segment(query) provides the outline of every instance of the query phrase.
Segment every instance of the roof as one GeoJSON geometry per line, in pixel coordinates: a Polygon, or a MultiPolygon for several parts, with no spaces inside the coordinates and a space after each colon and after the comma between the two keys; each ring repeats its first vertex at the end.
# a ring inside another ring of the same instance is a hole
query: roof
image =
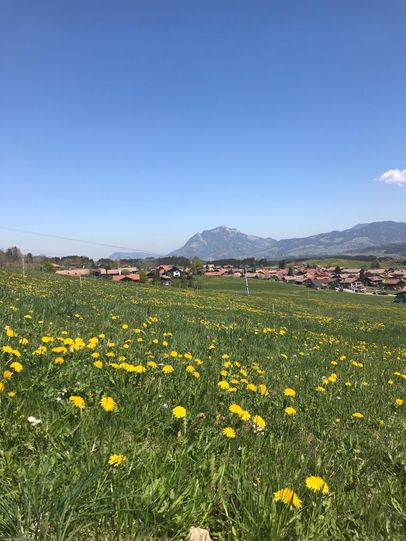
{"type": "Polygon", "coordinates": [[[351,284],[355,282],[357,280],[354,278],[347,278],[340,280],[340,282],[338,283],[345,284],[351,284]]]}
{"type": "Polygon", "coordinates": [[[369,275],[376,275],[383,274],[385,273],[385,269],[370,269],[364,272],[366,273],[364,274],[369,275]]]}
{"type": "Polygon", "coordinates": [[[127,274],[123,275],[117,275],[113,276],[112,280],[115,281],[129,280],[134,281],[140,281],[140,278],[139,274],[127,274]]]}

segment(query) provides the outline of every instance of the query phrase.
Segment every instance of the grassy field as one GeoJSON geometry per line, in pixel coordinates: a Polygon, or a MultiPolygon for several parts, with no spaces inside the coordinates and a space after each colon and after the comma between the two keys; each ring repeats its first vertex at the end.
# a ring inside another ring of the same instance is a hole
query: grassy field
{"type": "Polygon", "coordinates": [[[215,540],[255,541],[288,540],[404,540],[406,528],[406,450],[405,446],[406,306],[393,304],[392,299],[315,291],[285,284],[250,281],[251,296],[244,296],[242,279],[202,279],[199,291],[87,280],[81,288],[78,280],[39,274],[26,277],[0,270],[1,450],[0,536],[45,541],[184,540],[190,525],[208,528],[215,540]]]}
{"type": "MultiPolygon", "coordinates": [[[[354,259],[336,258],[331,258],[327,259],[317,259],[305,260],[303,264],[318,265],[329,267],[334,267],[339,266],[345,268],[362,268],[366,270],[370,268],[372,261],[358,260],[354,259]]],[[[404,266],[403,261],[399,260],[379,260],[379,267],[384,269],[395,268],[403,268],[404,266]]]]}

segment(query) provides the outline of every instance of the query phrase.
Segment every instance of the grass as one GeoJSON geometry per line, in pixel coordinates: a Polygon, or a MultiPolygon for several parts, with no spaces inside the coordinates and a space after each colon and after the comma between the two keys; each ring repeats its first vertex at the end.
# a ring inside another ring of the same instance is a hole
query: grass
{"type": "MultiPolygon", "coordinates": [[[[339,266],[345,268],[361,268],[366,270],[370,269],[372,261],[358,260],[354,259],[336,258],[330,258],[328,259],[313,259],[304,261],[305,264],[314,265],[319,265],[327,267],[334,267],[339,266]]],[[[384,269],[395,268],[399,268],[404,267],[403,263],[399,260],[385,260],[381,259],[383,260],[379,260],[379,267],[384,269]]]]}
{"type": "Polygon", "coordinates": [[[0,471],[3,485],[0,497],[0,536],[39,540],[183,540],[192,525],[209,528],[214,539],[244,541],[285,540],[404,540],[406,497],[405,411],[406,309],[385,298],[351,296],[268,282],[250,281],[251,296],[243,296],[243,281],[231,279],[202,279],[199,291],[85,280],[82,289],[77,280],[38,274],[23,279],[16,273],[0,271],[1,366],[0,471]],[[302,501],[298,508],[275,500],[275,492],[289,486],[302,501]],[[304,483],[309,476],[319,476],[328,484],[329,494],[313,493],[304,483]],[[106,396],[113,397],[117,408],[106,412],[99,401],[106,396]],[[186,417],[177,419],[171,412],[177,405],[186,408],[186,417]],[[117,467],[108,463],[114,453],[125,458],[117,467]],[[70,399],[73,395],[83,398],[85,408],[79,409],[70,399]],[[235,438],[224,436],[226,426],[234,430],[235,438]],[[240,405],[239,413],[230,413],[231,404],[240,405]],[[287,388],[295,390],[295,396],[284,396],[287,388]],[[288,415],[285,408],[294,408],[296,414],[288,415]],[[34,425],[28,417],[42,421],[34,425]]]}

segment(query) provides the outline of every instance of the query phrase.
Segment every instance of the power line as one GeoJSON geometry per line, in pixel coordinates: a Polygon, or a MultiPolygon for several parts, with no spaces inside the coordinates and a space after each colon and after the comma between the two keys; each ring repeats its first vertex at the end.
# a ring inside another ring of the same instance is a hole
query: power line
{"type": "Polygon", "coordinates": [[[144,250],[127,247],[111,244],[102,243],[98,242],[79,239],[62,236],[46,233],[35,232],[22,229],[13,228],[0,225],[0,229],[4,230],[32,235],[39,236],[61,240],[70,241],[87,244],[118,249],[127,250],[133,252],[143,252],[152,256],[154,256],[157,254],[144,250]]]}

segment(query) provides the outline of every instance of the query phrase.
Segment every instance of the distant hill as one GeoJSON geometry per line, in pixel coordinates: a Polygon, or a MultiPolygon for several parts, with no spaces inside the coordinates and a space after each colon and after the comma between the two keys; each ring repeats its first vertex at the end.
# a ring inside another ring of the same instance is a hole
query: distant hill
{"type": "Polygon", "coordinates": [[[191,237],[183,247],[169,254],[170,255],[185,256],[191,258],[195,256],[206,260],[210,259],[235,258],[241,258],[253,256],[257,253],[267,251],[271,247],[277,244],[276,240],[269,238],[263,238],[255,236],[243,234],[236,229],[229,228],[225,226],[220,226],[210,230],[206,230],[191,237]]]}
{"type": "Polygon", "coordinates": [[[189,239],[183,247],[170,253],[171,256],[198,257],[205,260],[232,258],[246,258],[251,257],[262,258],[313,257],[331,255],[348,255],[365,254],[378,255],[390,246],[391,255],[397,255],[401,256],[404,251],[402,244],[406,243],[406,223],[389,221],[357,225],[344,231],[334,231],[302,238],[294,238],[277,241],[271,238],[263,238],[242,233],[236,229],[221,226],[198,233],[189,239]],[[395,248],[399,244],[399,251],[395,248]]]}
{"type": "Polygon", "coordinates": [[[140,251],[136,251],[134,252],[114,252],[114,253],[110,255],[110,259],[114,260],[125,259],[143,259],[149,257],[157,258],[162,256],[160,254],[156,254],[148,252],[140,251]]]}

